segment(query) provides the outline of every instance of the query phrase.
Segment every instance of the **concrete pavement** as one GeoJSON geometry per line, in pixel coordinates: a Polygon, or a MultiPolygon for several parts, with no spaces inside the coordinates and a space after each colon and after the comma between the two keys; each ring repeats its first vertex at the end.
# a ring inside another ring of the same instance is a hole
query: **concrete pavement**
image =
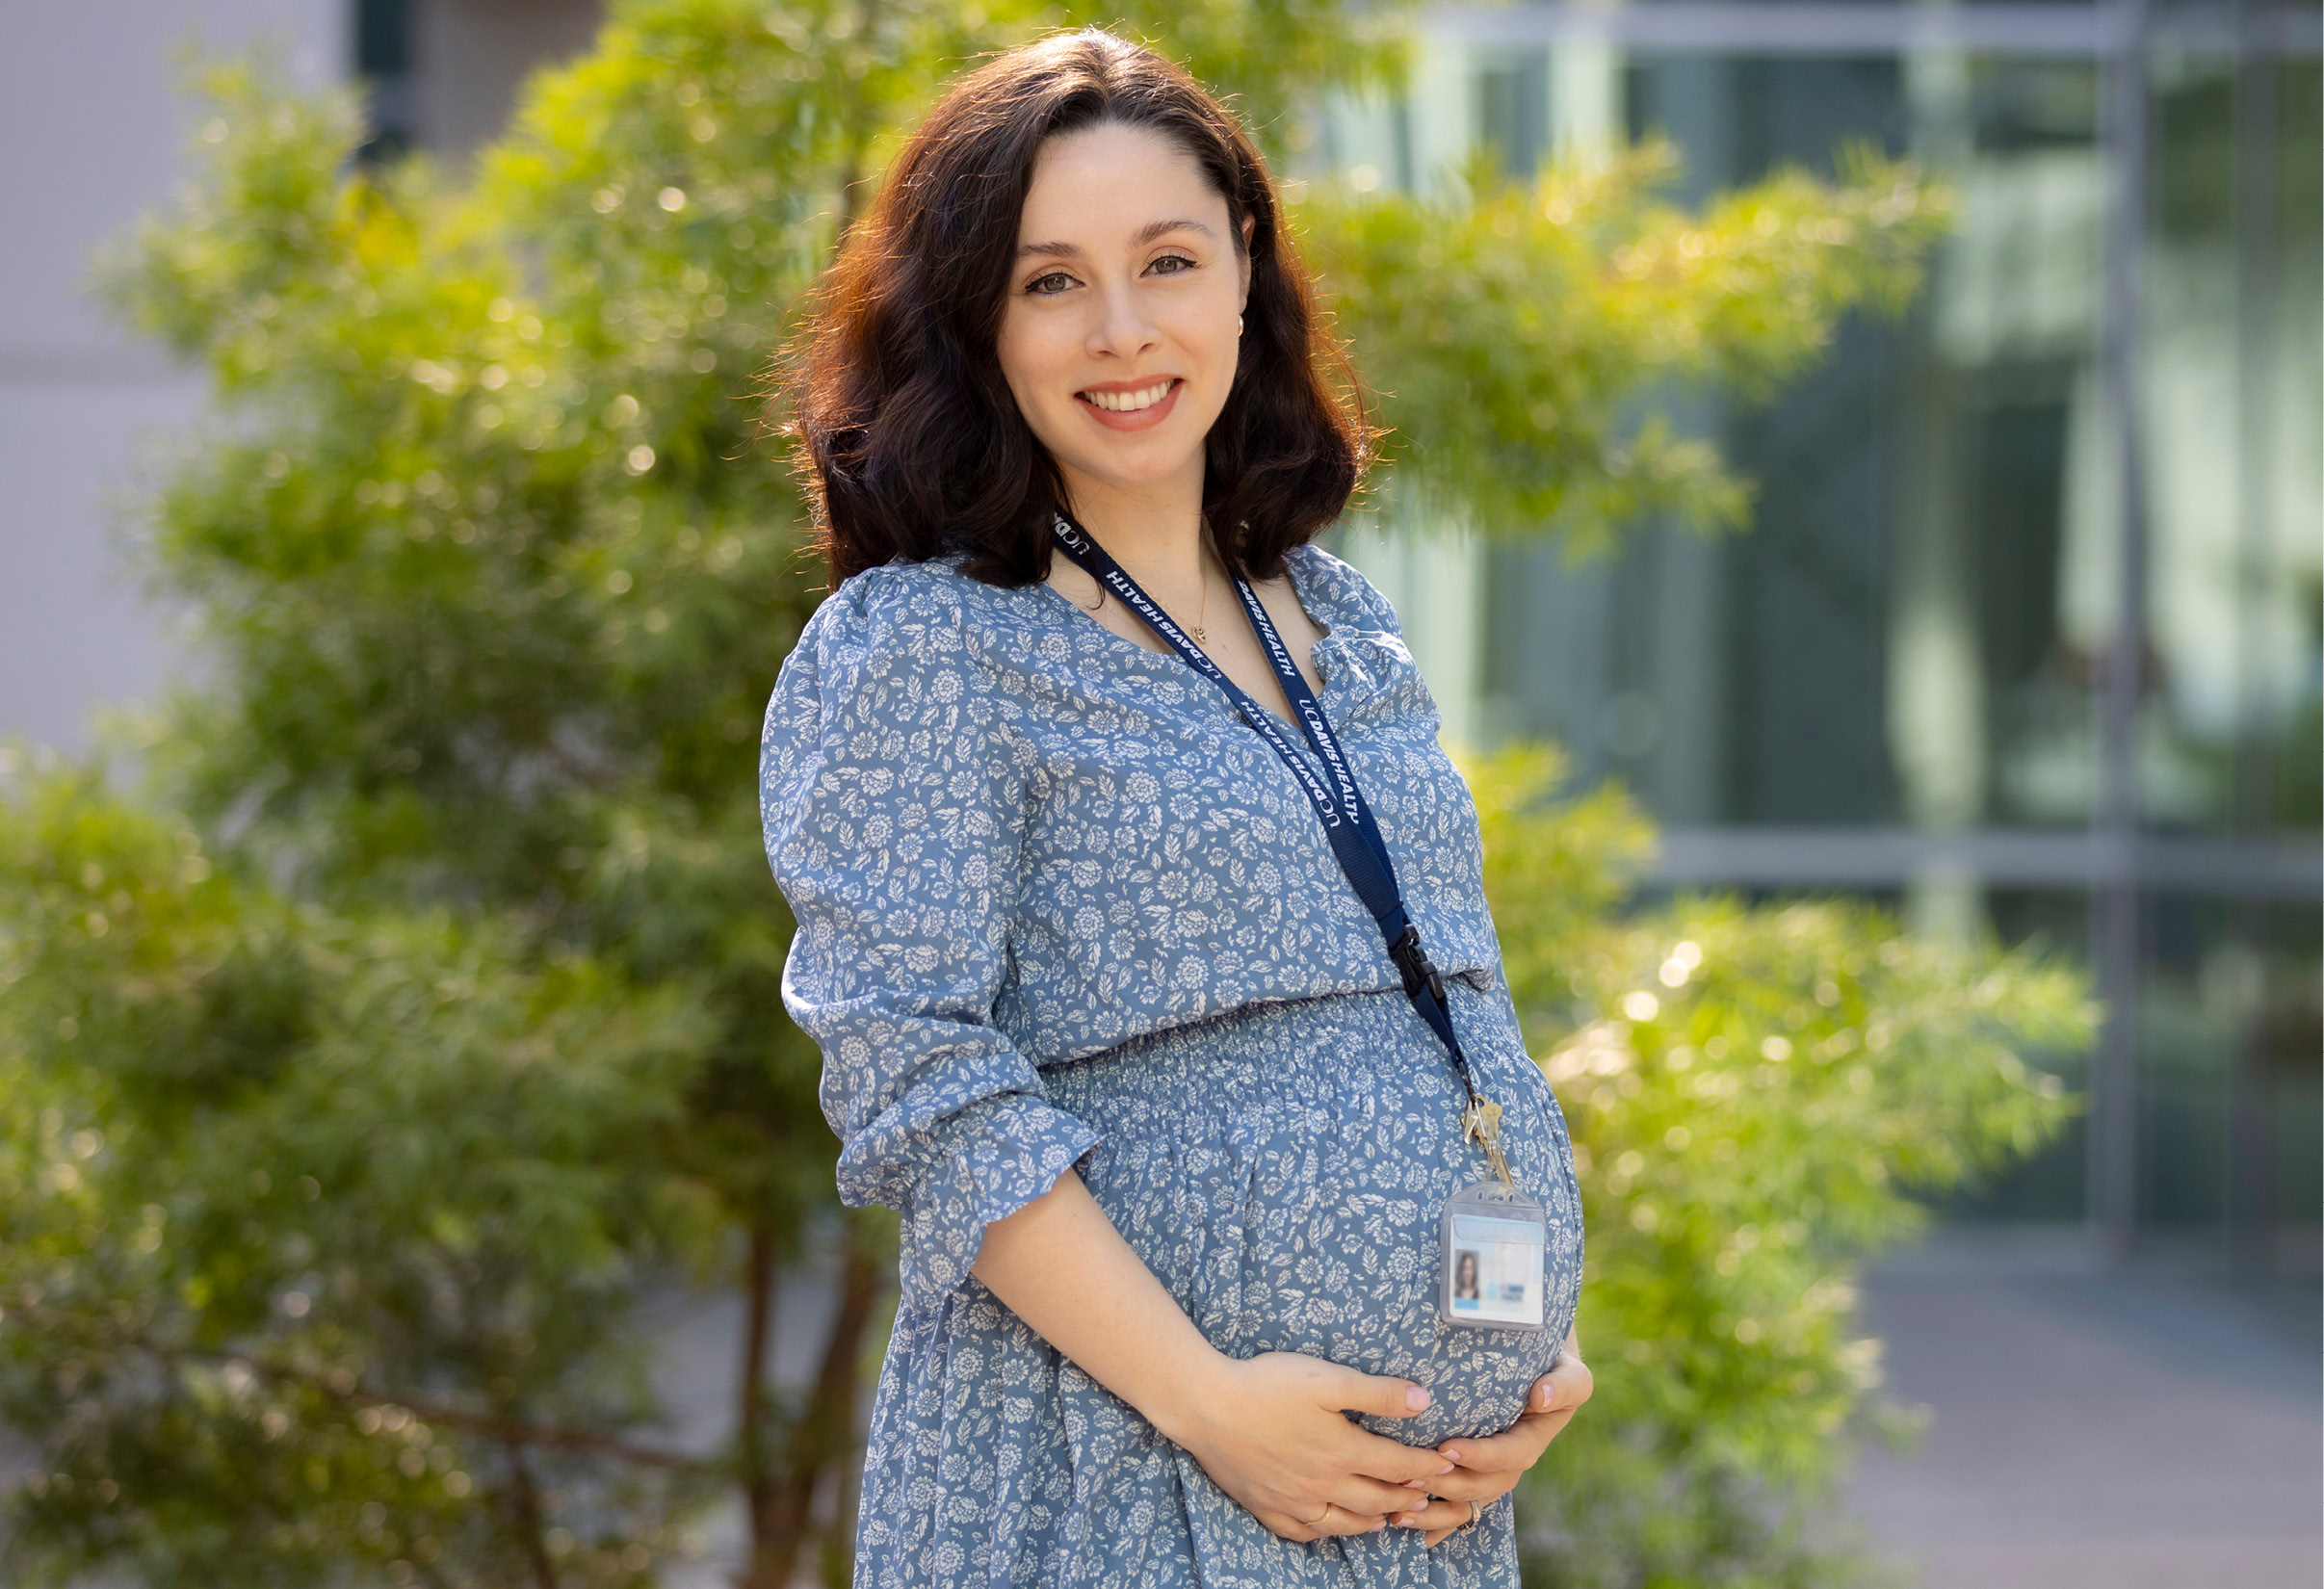
{"type": "Polygon", "coordinates": [[[1918,1569],[1926,1589],[2316,1589],[2324,1579],[2324,1433],[2316,1277],[2237,1282],[2200,1263],[2150,1252],[2122,1266],[2101,1264],[2071,1233],[1953,1231],[1867,1275],[1866,1328],[1887,1342],[1888,1394],[1929,1410],[1932,1423],[1912,1451],[1867,1450],[1843,1493],[1843,1507],[1888,1558],[1918,1569]]]}

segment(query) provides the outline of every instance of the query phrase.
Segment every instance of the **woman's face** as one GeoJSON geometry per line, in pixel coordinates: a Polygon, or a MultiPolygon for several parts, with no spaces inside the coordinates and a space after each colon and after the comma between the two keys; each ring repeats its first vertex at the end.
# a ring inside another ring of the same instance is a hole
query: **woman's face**
{"type": "Polygon", "coordinates": [[[1186,492],[1200,500],[1205,436],[1224,405],[1234,376],[1250,265],[1231,233],[1226,201],[1180,144],[1148,128],[1105,123],[1049,140],[1036,160],[1022,216],[997,349],[1003,374],[1030,428],[1060,467],[1070,497],[1186,492]]]}

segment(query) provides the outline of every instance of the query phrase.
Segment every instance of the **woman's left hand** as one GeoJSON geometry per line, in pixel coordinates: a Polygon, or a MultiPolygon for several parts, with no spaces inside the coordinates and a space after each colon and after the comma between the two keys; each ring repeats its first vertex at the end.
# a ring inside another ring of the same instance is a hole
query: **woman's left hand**
{"type": "Polygon", "coordinates": [[[1414,1484],[1433,1498],[1416,1509],[1390,1515],[1389,1524],[1423,1529],[1425,1547],[1433,1548],[1477,1516],[1471,1503],[1485,1506],[1512,1490],[1593,1392],[1593,1377],[1580,1357],[1577,1334],[1569,1332],[1556,1366],[1533,1384],[1525,1411],[1509,1428],[1497,1436],[1450,1439],[1438,1447],[1440,1454],[1456,1465],[1452,1472],[1414,1484]]]}

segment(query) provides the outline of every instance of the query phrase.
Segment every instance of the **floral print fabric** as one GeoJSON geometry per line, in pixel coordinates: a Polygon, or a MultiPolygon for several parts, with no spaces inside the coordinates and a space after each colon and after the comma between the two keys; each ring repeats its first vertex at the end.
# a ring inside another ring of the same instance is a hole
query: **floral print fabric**
{"type": "Polygon", "coordinates": [[[1460,1090],[1289,770],[1214,689],[1180,662],[1115,637],[1048,586],[997,589],[939,562],[875,568],[845,583],[814,616],[783,672],[767,716],[760,785],[768,855],[799,924],[785,979],[786,1007],[824,1051],[822,1105],[842,1141],[841,1196],[901,1211],[902,1297],[873,1413],[856,1572],[863,1585],[1516,1585],[1509,1502],[1433,1552],[1410,1529],[1302,1546],[1275,1539],[1139,1417],[1061,1359],[968,1275],[987,1224],[1026,1205],[1077,1163],[1102,1207],[1213,1342],[1231,1355],[1294,1350],[1430,1386],[1430,1412],[1380,1431],[1417,1445],[1506,1427],[1571,1321],[1580,1275],[1580,1216],[1562,1115],[1520,1040],[1483,896],[1475,807],[1436,740],[1437,716],[1386,603],[1357,572],[1312,546],[1290,555],[1293,586],[1320,629],[1321,699],[1386,836],[1410,910],[1452,989],[1454,1015],[1482,1087],[1501,1100],[1512,1170],[1550,1210],[1546,1334],[1439,1325],[1435,1317],[1436,1219],[1447,1195],[1484,1175],[1482,1156],[1459,1135],[1460,1090]]]}

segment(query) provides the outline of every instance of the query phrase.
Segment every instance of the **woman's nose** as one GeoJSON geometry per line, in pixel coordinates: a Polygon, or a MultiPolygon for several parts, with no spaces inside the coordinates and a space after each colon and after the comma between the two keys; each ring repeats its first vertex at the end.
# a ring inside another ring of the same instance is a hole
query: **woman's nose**
{"type": "Polygon", "coordinates": [[[1100,298],[1100,314],[1089,335],[1089,352],[1131,360],[1160,340],[1136,289],[1125,283],[1106,288],[1100,298]]]}

